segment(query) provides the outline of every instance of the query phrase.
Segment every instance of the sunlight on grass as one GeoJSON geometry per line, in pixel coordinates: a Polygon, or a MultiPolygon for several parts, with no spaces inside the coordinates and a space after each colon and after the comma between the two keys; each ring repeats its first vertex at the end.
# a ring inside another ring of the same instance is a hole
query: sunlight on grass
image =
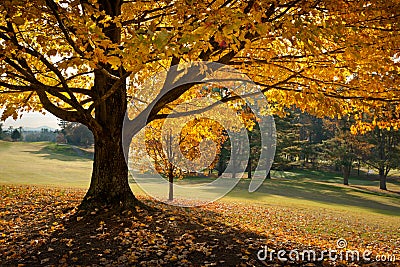
{"type": "MultiPolygon", "coordinates": [[[[254,193],[248,193],[248,179],[241,181],[235,189],[220,200],[224,202],[234,202],[250,204],[265,205],[295,209],[305,209],[317,212],[321,209],[354,214],[358,214],[373,220],[377,218],[388,218],[392,216],[400,216],[400,194],[393,192],[385,192],[378,189],[377,181],[365,180],[354,177],[350,178],[350,186],[342,186],[342,178],[336,174],[313,171],[279,172],[272,172],[273,179],[265,181],[263,185],[254,193]]],[[[13,143],[0,141],[0,182],[11,184],[27,184],[48,185],[60,187],[71,187],[88,188],[92,166],[92,162],[86,155],[76,155],[74,151],[67,147],[58,147],[54,144],[44,143],[13,143]]],[[[194,182],[199,183],[207,182],[208,178],[192,178],[184,179],[178,182],[183,185],[194,182]]],[[[388,188],[393,191],[400,192],[400,181],[391,180],[388,184],[388,188]]],[[[139,195],[146,195],[134,182],[130,184],[134,192],[139,195]]]]}
{"type": "Polygon", "coordinates": [[[49,143],[44,142],[32,143],[28,143],[18,142],[12,143],[0,141],[0,183],[20,184],[55,185],[60,186],[79,187],[88,188],[90,180],[90,175],[92,168],[92,162],[85,158],[74,157],[70,155],[52,154],[48,150],[49,143]]]}

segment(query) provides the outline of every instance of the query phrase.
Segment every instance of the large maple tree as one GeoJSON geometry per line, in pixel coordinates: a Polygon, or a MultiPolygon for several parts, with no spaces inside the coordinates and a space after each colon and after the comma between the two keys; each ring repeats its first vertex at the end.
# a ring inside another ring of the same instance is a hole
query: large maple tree
{"type": "Polygon", "coordinates": [[[193,1],[189,0],[166,1],[100,0],[3,0],[0,4],[0,105],[4,108],[3,119],[10,116],[17,117],[20,111],[45,110],[64,120],[83,123],[93,132],[95,140],[95,155],[90,187],[82,203],[87,208],[103,205],[129,206],[135,204],[136,200],[128,184],[128,172],[122,145],[122,131],[128,100],[132,99],[143,108],[132,120],[132,135],[146,124],[159,118],[162,110],[191,88],[190,84],[179,86],[158,98],[140,89],[140,82],[154,72],[182,62],[207,61],[231,65],[245,73],[262,88],[274,112],[282,114],[284,107],[294,105],[320,116],[339,116],[352,113],[359,121],[368,116],[372,125],[397,127],[400,116],[399,65],[400,49],[400,2],[396,0],[361,1],[331,0],[234,1],[230,0],[193,1]],[[144,114],[149,117],[142,124],[144,114]]]}

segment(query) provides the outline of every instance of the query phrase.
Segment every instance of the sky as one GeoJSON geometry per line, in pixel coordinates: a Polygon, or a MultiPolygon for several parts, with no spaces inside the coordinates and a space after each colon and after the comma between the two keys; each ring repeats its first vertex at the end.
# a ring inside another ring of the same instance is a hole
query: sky
{"type": "Polygon", "coordinates": [[[9,126],[13,126],[15,128],[22,127],[26,127],[33,128],[45,126],[56,129],[60,127],[56,124],[58,123],[57,117],[49,113],[44,114],[37,112],[30,112],[28,113],[22,113],[22,115],[21,119],[14,120],[13,118],[9,118],[4,121],[0,121],[3,125],[3,129],[7,129],[9,126]]]}

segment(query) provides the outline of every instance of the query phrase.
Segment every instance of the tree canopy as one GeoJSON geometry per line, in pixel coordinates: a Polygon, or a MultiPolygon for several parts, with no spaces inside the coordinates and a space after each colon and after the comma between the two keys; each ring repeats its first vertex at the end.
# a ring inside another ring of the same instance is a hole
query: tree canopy
{"type": "MultiPolygon", "coordinates": [[[[376,125],[397,127],[400,122],[399,60],[400,56],[400,2],[396,0],[360,1],[334,0],[241,1],[221,0],[196,1],[186,0],[169,1],[53,0],[3,0],[0,5],[0,107],[5,108],[1,119],[11,116],[16,118],[21,111],[46,110],[64,120],[83,123],[93,132],[97,151],[90,192],[98,197],[109,190],[118,177],[127,181],[126,166],[109,162],[123,160],[121,141],[112,137],[120,136],[128,99],[139,110],[132,120],[139,119],[147,107],[152,108],[146,124],[160,117],[160,112],[190,89],[192,85],[180,86],[157,98],[158,92],[141,87],[142,82],[154,73],[179,63],[197,61],[207,61],[230,65],[245,73],[260,87],[267,97],[273,112],[283,114],[286,107],[294,105],[305,111],[320,116],[340,117],[352,113],[357,121],[367,120],[354,126],[353,130],[360,130],[376,125]],[[94,185],[101,179],[109,181],[107,189],[94,185]]],[[[234,100],[238,97],[226,95],[224,101],[234,100]]],[[[124,182],[120,184],[124,189],[128,182],[124,182]]]]}
{"type": "MultiPolygon", "coordinates": [[[[44,108],[62,118],[91,125],[91,128],[100,127],[92,118],[92,111],[129,77],[136,81],[156,70],[181,61],[205,60],[231,64],[243,71],[264,88],[271,103],[275,103],[278,111],[284,106],[295,104],[310,112],[332,116],[356,111],[361,119],[364,112],[372,113],[377,119],[397,121],[399,109],[390,103],[399,102],[399,17],[400,3],[396,1],[282,1],[193,1],[117,1],[112,4],[105,0],[97,1],[48,0],[22,1],[2,0],[0,29],[1,87],[2,92],[1,103],[7,108],[2,117],[15,116],[19,110],[39,110],[44,108]],[[101,94],[93,88],[93,72],[99,72],[113,79],[114,87],[101,94]]],[[[145,98],[135,86],[131,85],[129,91],[133,97],[145,98]]]]}

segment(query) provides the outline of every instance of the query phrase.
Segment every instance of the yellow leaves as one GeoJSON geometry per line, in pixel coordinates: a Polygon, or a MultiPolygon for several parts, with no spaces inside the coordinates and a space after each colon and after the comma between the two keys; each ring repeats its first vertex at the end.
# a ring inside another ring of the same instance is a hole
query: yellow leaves
{"type": "MultiPolygon", "coordinates": [[[[72,220],[74,213],[62,214],[62,210],[67,210],[79,204],[79,199],[85,195],[83,190],[68,189],[65,196],[57,189],[46,187],[16,186],[0,185],[0,202],[4,207],[1,212],[0,231],[5,234],[4,239],[0,239],[0,260],[4,265],[32,264],[33,256],[40,255],[38,262],[42,260],[44,265],[92,265],[127,266],[132,265],[155,266],[163,265],[186,266],[210,264],[218,266],[257,265],[257,251],[267,246],[271,250],[311,248],[320,251],[329,248],[335,249],[338,236],[345,238],[349,245],[348,249],[360,249],[360,256],[365,249],[373,251],[374,255],[385,252],[399,255],[398,247],[399,239],[397,218],[376,214],[366,220],[365,215],[323,207],[298,205],[280,203],[269,205],[239,201],[218,201],[202,207],[181,209],[180,207],[168,206],[139,195],[151,209],[141,209],[140,214],[134,212],[116,213],[108,218],[103,214],[99,216],[87,216],[85,223],[72,220]],[[47,231],[48,227],[59,215],[65,215],[66,229],[52,232],[42,238],[41,230],[47,231]],[[109,226],[110,235],[104,239],[91,236],[101,221],[109,226]],[[54,201],[60,202],[61,208],[55,209],[54,201]],[[168,223],[171,217],[175,218],[175,223],[168,223]],[[7,219],[17,215],[19,220],[7,219]],[[146,225],[141,223],[146,218],[146,225]]],[[[345,265],[350,263],[340,262],[345,265]]]]}
{"type": "MultiPolygon", "coordinates": [[[[32,48],[50,58],[64,75],[72,69],[82,73],[99,68],[101,62],[115,70],[123,66],[126,70],[133,71],[138,83],[176,56],[183,61],[198,60],[199,55],[209,55],[209,60],[220,60],[226,53],[239,52],[233,59],[235,65],[257,82],[283,90],[285,94],[268,94],[278,115],[283,115],[283,107],[296,106],[320,116],[328,116],[348,114],[358,110],[384,110],[377,101],[367,103],[353,99],[360,97],[370,98],[375,96],[380,87],[379,97],[383,99],[396,99],[399,95],[399,86],[396,77],[399,68],[392,62],[400,44],[396,17],[392,14],[397,7],[383,1],[372,1],[367,8],[357,2],[341,1],[337,2],[331,1],[324,3],[324,8],[316,8],[306,1],[302,1],[287,10],[282,4],[265,1],[255,3],[245,12],[247,1],[235,1],[226,6],[219,1],[203,2],[179,0],[172,4],[154,1],[134,2],[126,1],[122,6],[122,14],[113,17],[103,9],[97,9],[99,3],[87,6],[84,13],[80,6],[64,0],[58,10],[62,21],[68,32],[67,37],[53,14],[48,10],[43,10],[41,1],[5,1],[0,18],[1,26],[6,26],[6,15],[19,31],[15,36],[19,42],[18,46],[6,41],[0,41],[0,48],[7,57],[27,60],[39,82],[48,85],[60,84],[60,80],[40,61],[40,57],[32,57],[20,47],[32,48]],[[112,39],[107,36],[114,22],[118,29],[112,39]],[[357,79],[347,79],[356,72],[357,79]],[[245,48],[241,50],[242,43],[246,43],[245,48]],[[290,75],[296,76],[286,81],[290,75]],[[327,97],[332,94],[337,99],[327,97]],[[341,100],[346,97],[352,100],[341,100]],[[378,77],[372,77],[375,72],[378,77]]],[[[71,87],[92,89],[94,79],[89,75],[68,81],[71,87]]],[[[137,96],[146,101],[152,101],[152,95],[139,92],[137,96]]],[[[7,71],[16,72],[12,66],[7,66],[7,70],[1,68],[0,75],[7,71]]],[[[31,99],[28,104],[37,109],[41,106],[31,99]]],[[[15,109],[7,111],[5,116],[15,116],[15,109]]],[[[247,127],[251,128],[251,119],[244,118],[247,127]]],[[[16,84],[24,84],[23,80],[17,78],[16,84]]],[[[54,103],[60,101],[53,97],[54,103]]]]}
{"type": "Polygon", "coordinates": [[[12,117],[15,121],[18,117],[17,108],[14,106],[7,105],[5,109],[2,114],[1,119],[2,120],[4,120],[8,118],[8,117],[12,117]]]}
{"type": "Polygon", "coordinates": [[[174,262],[178,260],[177,256],[175,255],[174,255],[170,258],[168,259],[173,262],[174,262]]]}
{"type": "Polygon", "coordinates": [[[259,23],[261,24],[257,24],[256,27],[257,32],[262,36],[264,36],[270,33],[270,27],[269,25],[264,23],[259,23]]]}
{"type": "Polygon", "coordinates": [[[104,54],[105,51],[103,49],[99,48],[95,48],[93,52],[93,56],[92,60],[96,63],[97,62],[106,62],[107,60],[106,56],[104,54]]]}
{"type": "MultiPolygon", "coordinates": [[[[71,208],[71,203],[78,203],[78,199],[83,196],[84,192],[80,190],[75,191],[67,190],[66,194],[59,194],[63,190],[53,188],[50,193],[49,188],[18,186],[10,186],[2,185],[0,191],[0,199],[1,205],[7,209],[0,213],[0,217],[7,220],[0,220],[0,231],[5,242],[0,242],[0,260],[3,264],[6,260],[26,258],[27,254],[40,247],[43,246],[43,253],[52,252],[59,240],[52,235],[59,231],[63,231],[62,220],[67,215],[62,212],[65,208],[71,208]],[[54,198],[63,199],[58,206],[54,205],[54,198]],[[13,212],[7,215],[8,210],[13,210],[13,212]],[[15,218],[9,217],[14,215],[15,218]],[[51,242],[51,246],[47,247],[51,242]]],[[[68,244],[67,239],[64,244],[68,244]]]]}
{"type": "Polygon", "coordinates": [[[115,49],[115,45],[113,45],[112,41],[108,39],[101,39],[99,40],[95,40],[95,43],[100,47],[105,50],[109,48],[110,47],[114,47],[115,49]]]}
{"type": "Polygon", "coordinates": [[[153,37],[154,41],[155,44],[157,48],[161,50],[162,49],[168,44],[168,42],[170,34],[164,29],[161,31],[153,37]]]}
{"type": "Polygon", "coordinates": [[[111,66],[111,68],[116,70],[117,69],[121,66],[121,61],[119,57],[115,56],[111,56],[107,58],[107,64],[108,62],[111,66]]]}

